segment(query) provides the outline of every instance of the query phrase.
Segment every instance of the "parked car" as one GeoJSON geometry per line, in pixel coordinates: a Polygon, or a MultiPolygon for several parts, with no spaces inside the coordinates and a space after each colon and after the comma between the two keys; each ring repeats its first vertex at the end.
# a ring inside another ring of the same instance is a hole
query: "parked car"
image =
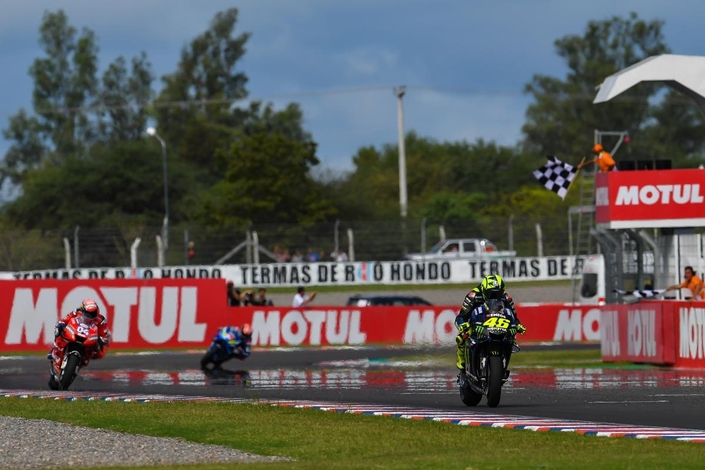
{"type": "Polygon", "coordinates": [[[406,255],[405,259],[412,260],[450,260],[459,258],[462,259],[487,259],[508,258],[516,256],[516,251],[503,250],[499,250],[495,244],[488,240],[483,238],[464,238],[460,239],[449,239],[439,242],[431,248],[430,252],[424,253],[413,253],[406,255]]]}
{"type": "Polygon", "coordinates": [[[350,297],[347,302],[346,306],[355,306],[359,307],[370,306],[428,306],[432,305],[429,301],[417,296],[407,295],[385,294],[357,294],[350,297]]]}

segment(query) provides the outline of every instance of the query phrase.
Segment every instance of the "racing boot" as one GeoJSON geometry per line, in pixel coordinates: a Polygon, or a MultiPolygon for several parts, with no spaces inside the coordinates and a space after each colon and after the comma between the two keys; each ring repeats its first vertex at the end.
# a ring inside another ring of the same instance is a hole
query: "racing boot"
{"type": "Polygon", "coordinates": [[[462,344],[458,344],[457,350],[457,354],[456,367],[462,372],[465,368],[465,364],[464,343],[462,344]]]}

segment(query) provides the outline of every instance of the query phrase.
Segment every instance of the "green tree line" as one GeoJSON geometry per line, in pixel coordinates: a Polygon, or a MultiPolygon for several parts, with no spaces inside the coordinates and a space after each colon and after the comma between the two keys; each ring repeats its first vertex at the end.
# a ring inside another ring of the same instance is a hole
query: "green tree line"
{"type": "MultiPolygon", "coordinates": [[[[42,232],[87,227],[116,228],[117,257],[107,254],[90,261],[95,264],[124,264],[130,235],[159,226],[164,215],[161,150],[158,140],[144,136],[148,125],[154,126],[168,147],[170,218],[172,227],[200,227],[218,238],[224,229],[238,231],[248,224],[279,224],[305,231],[307,225],[336,221],[399,221],[398,194],[398,156],[396,143],[361,147],[352,157],[352,172],[320,175],[315,138],[305,127],[301,105],[292,102],[278,110],[270,103],[248,100],[247,77],[240,65],[252,35],[237,30],[238,11],[234,8],[216,14],[205,31],[186,44],[173,71],[157,80],[146,52],[137,52],[133,58],[120,57],[100,70],[97,37],[89,28],[76,29],[62,10],[45,13],[38,33],[42,52],[28,71],[33,82],[32,107],[13,114],[2,134],[12,143],[0,164],[0,184],[13,189],[14,197],[1,205],[0,226],[6,234],[0,241],[0,269],[22,269],[60,262],[46,254],[56,252],[42,242],[42,232]]],[[[432,226],[456,224],[465,228],[468,236],[485,236],[494,219],[512,216],[528,225],[536,220],[555,220],[543,228],[560,240],[566,240],[565,216],[568,206],[577,203],[575,190],[564,202],[536,183],[531,171],[545,162],[546,155],[555,155],[574,163],[591,150],[593,129],[629,131],[633,142],[619,152],[634,159],[670,158],[676,167],[692,167],[704,162],[705,123],[696,108],[681,95],[656,85],[642,85],[611,102],[593,106],[595,87],[607,76],[649,56],[670,52],[662,32],[663,21],[648,21],[632,15],[589,21],[582,33],[557,39],[554,47],[568,69],[564,78],[536,74],[523,90],[531,96],[521,141],[510,147],[486,140],[441,142],[412,131],[405,136],[410,220],[424,219],[432,226]]],[[[559,242],[556,250],[564,254],[568,242],[559,242]]],[[[277,235],[286,239],[286,229],[277,235]]]]}

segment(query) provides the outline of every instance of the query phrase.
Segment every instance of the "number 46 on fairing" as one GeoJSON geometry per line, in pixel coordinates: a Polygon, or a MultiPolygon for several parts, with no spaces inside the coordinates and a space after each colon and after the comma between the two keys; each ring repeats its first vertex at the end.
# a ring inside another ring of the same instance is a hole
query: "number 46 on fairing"
{"type": "Polygon", "coordinates": [[[505,318],[492,317],[484,321],[483,326],[490,328],[499,328],[504,329],[508,328],[510,324],[509,320],[505,318]]]}

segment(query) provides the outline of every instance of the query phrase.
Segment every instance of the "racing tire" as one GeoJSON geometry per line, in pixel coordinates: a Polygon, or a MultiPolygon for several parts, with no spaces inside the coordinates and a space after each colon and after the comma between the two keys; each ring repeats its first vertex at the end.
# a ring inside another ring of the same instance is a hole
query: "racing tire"
{"type": "Polygon", "coordinates": [[[488,358],[488,370],[487,403],[488,407],[494,408],[498,406],[500,402],[503,382],[504,370],[502,357],[498,355],[493,355],[488,358]]]}
{"type": "Polygon", "coordinates": [[[77,374],[80,367],[81,359],[77,354],[69,354],[66,365],[60,378],[59,384],[61,390],[67,390],[72,383],[77,374]]]}
{"type": "Polygon", "coordinates": [[[465,385],[467,386],[460,387],[460,393],[461,401],[467,406],[477,406],[480,402],[482,398],[482,394],[478,393],[471,389],[470,385],[465,385]]]}
{"type": "Polygon", "coordinates": [[[213,362],[214,368],[220,363],[213,360],[217,352],[221,349],[220,345],[215,344],[209,348],[206,352],[202,358],[200,362],[201,368],[202,370],[206,370],[209,364],[213,362]]]}
{"type": "Polygon", "coordinates": [[[60,390],[60,386],[59,382],[55,379],[53,375],[50,375],[48,385],[50,389],[56,391],[56,390],[60,390]]]}

